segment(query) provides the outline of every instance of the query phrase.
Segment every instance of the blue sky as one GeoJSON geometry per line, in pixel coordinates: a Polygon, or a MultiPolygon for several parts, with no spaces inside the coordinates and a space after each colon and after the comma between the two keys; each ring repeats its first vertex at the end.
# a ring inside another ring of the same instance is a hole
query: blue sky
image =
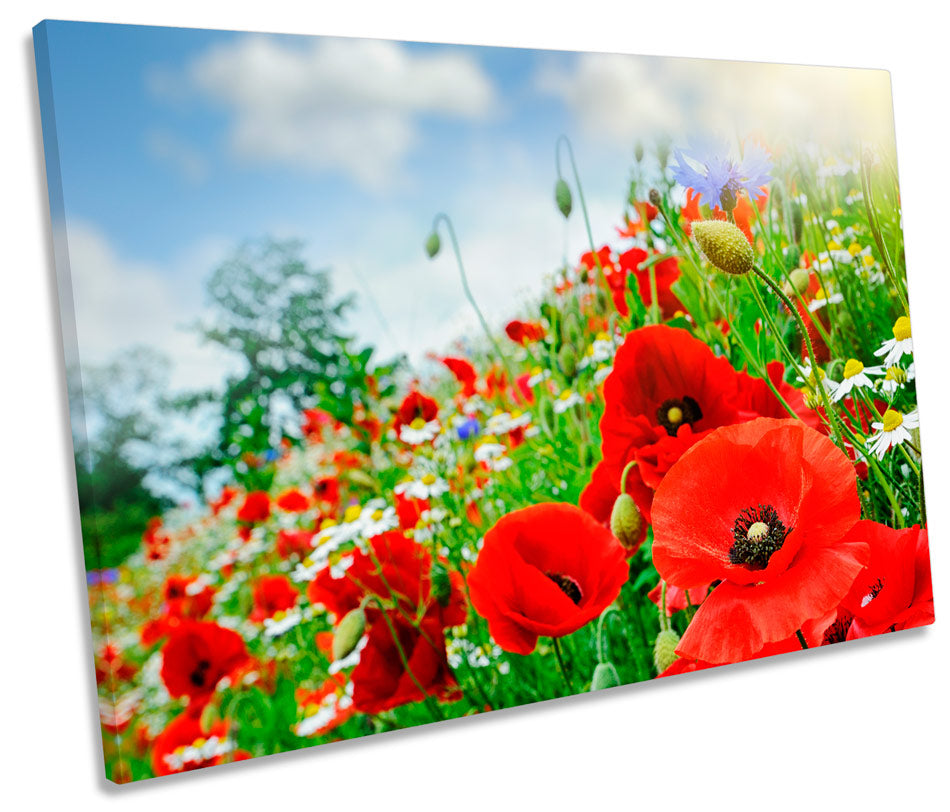
{"type": "MultiPolygon", "coordinates": [[[[717,62],[234,33],[199,30],[55,22],[45,24],[66,211],[53,211],[54,226],[67,236],[82,361],[96,364],[126,345],[148,342],[173,357],[176,387],[216,384],[229,362],[181,327],[204,313],[203,280],[242,240],[267,235],[301,238],[312,265],[331,268],[338,292],[355,291],[362,301],[350,320],[352,329],[387,355],[405,351],[415,360],[475,327],[448,252],[430,263],[421,249],[435,212],[448,211],[454,219],[476,296],[494,324],[511,317],[566,255],[575,260],[587,241],[577,214],[566,225],[553,205],[554,143],[561,132],[573,140],[598,243],[616,238],[612,227],[620,222],[635,140],[667,132],[677,140],[709,131],[732,138],[754,132],[807,132],[809,137],[840,136],[843,121],[858,131],[891,134],[889,83],[885,73],[717,62]]],[[[50,99],[41,100],[47,126],[50,99]]]]}

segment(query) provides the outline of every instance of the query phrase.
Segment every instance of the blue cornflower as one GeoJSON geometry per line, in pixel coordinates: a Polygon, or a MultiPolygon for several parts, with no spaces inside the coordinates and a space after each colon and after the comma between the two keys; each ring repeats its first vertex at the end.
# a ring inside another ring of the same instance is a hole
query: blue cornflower
{"type": "Polygon", "coordinates": [[[458,425],[456,431],[460,440],[467,440],[479,434],[480,430],[479,422],[474,418],[469,417],[458,425]]]}
{"type": "Polygon", "coordinates": [[[700,203],[704,202],[713,207],[719,206],[727,212],[735,209],[738,191],[744,189],[752,200],[756,200],[764,194],[759,187],[771,180],[772,160],[767,150],[753,142],[746,145],[741,161],[734,161],[731,157],[727,145],[723,142],[710,139],[699,142],[691,140],[688,150],[674,149],[676,163],[670,167],[673,178],[684,187],[691,188],[698,193],[700,203]],[[687,159],[703,166],[698,171],[687,159]]]}

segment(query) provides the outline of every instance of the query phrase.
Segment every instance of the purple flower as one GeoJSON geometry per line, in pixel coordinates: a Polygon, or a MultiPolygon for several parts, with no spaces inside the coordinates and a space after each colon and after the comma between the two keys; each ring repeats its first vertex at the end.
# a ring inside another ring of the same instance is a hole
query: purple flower
{"type": "Polygon", "coordinates": [[[675,164],[671,166],[672,177],[683,186],[695,190],[699,196],[699,202],[721,207],[724,211],[731,211],[735,208],[738,191],[744,189],[752,200],[756,200],[764,194],[759,187],[771,180],[772,161],[768,152],[756,143],[747,143],[741,161],[733,160],[725,143],[711,139],[698,142],[691,140],[689,150],[674,149],[675,164]],[[693,164],[698,164],[702,167],[698,169],[693,164]]]}

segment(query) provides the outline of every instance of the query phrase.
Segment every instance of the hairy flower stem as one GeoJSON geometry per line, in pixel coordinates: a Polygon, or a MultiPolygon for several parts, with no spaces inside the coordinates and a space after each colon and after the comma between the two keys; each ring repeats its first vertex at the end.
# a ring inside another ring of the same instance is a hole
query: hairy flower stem
{"type": "Polygon", "coordinates": [[[452,221],[448,215],[441,212],[435,216],[433,223],[433,232],[437,231],[439,223],[443,222],[449,235],[459,271],[464,293],[468,301],[474,310],[485,334],[493,348],[498,359],[502,364],[507,374],[509,385],[515,386],[515,376],[505,355],[502,351],[473,295],[469,286],[456,235],[452,221]]]}
{"type": "Polygon", "coordinates": [[[781,300],[795,320],[805,343],[813,375],[815,376],[816,385],[823,403],[834,441],[838,446],[842,448],[842,441],[838,425],[836,412],[832,408],[827,392],[823,384],[818,378],[818,366],[811,339],[798,311],[779,285],[759,268],[753,264],[752,270],[781,300]]]}
{"type": "Polygon", "coordinates": [[[882,264],[887,274],[888,278],[899,298],[905,314],[909,315],[908,302],[893,266],[889,253],[884,242],[878,221],[871,194],[870,177],[870,168],[865,158],[862,155],[861,168],[861,176],[863,197],[869,225],[876,244],[881,255],[882,264]]]}
{"type": "Polygon", "coordinates": [[[555,146],[556,169],[558,178],[562,178],[560,159],[560,146],[563,142],[567,149],[580,203],[591,252],[598,271],[600,283],[606,286],[606,277],[595,247],[586,203],[570,140],[563,134],[558,137],[555,146]]]}
{"type": "Polygon", "coordinates": [[[569,694],[572,695],[576,693],[563,659],[560,643],[558,638],[552,637],[553,646],[559,670],[569,694]]]}

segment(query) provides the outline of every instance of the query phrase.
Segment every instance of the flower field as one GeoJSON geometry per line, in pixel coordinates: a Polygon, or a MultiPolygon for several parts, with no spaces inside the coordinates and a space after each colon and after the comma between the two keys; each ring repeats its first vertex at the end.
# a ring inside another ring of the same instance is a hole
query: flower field
{"type": "MultiPolygon", "coordinates": [[[[900,206],[895,159],[884,149],[844,155],[749,141],[731,148],[721,144],[659,145],[654,153],[635,152],[628,211],[619,213],[614,238],[555,269],[537,268],[537,301],[513,307],[503,331],[488,324],[471,294],[451,219],[438,215],[423,248],[447,270],[453,260],[484,332],[449,354],[434,355],[439,373],[404,381],[395,395],[367,379],[369,399],[344,419],[317,408],[300,414],[301,436],[246,464],[267,474],[258,489],[228,485],[199,512],[173,511],[150,522],[139,550],[118,567],[88,572],[107,776],[120,783],[926,625],[934,618],[900,206]]],[[[591,234],[588,210],[569,141],[562,139],[551,213],[591,234]]]]}

